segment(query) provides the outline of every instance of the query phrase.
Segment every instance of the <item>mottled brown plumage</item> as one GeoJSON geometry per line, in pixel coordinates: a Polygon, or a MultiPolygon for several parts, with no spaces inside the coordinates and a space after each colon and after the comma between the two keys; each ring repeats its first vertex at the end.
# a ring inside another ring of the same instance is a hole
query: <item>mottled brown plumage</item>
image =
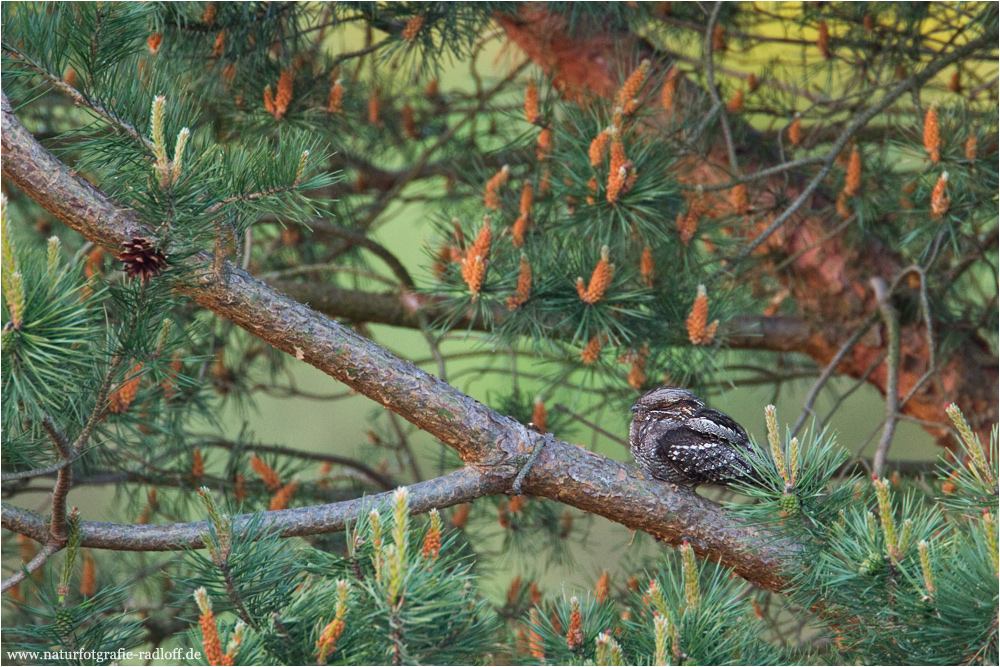
{"type": "Polygon", "coordinates": [[[724,484],[752,477],[753,470],[749,460],[753,456],[746,430],[724,413],[706,407],[704,402],[690,391],[674,387],[660,387],[644,394],[631,409],[634,415],[630,428],[630,444],[632,453],[641,469],[656,479],[670,482],[695,485],[705,483],[724,484]]]}

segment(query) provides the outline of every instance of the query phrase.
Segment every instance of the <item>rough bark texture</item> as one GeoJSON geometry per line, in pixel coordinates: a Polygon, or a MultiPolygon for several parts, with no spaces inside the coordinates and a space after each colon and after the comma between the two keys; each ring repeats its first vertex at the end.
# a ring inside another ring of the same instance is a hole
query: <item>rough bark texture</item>
{"type": "MultiPolygon", "coordinates": [[[[826,219],[812,212],[829,206],[833,199],[818,189],[802,209],[763,243],[754,257],[769,267],[787,262],[787,271],[780,274],[798,305],[801,321],[808,333],[791,346],[772,348],[763,343],[759,349],[780,349],[806,353],[822,366],[830,363],[861,321],[878,307],[869,283],[872,277],[881,277],[890,283],[907,269],[896,254],[872,237],[862,248],[849,245],[841,235],[830,232],[842,221],[826,219]]],[[[597,35],[578,25],[570,32],[563,17],[549,14],[544,6],[525,4],[518,16],[497,15],[511,40],[545,70],[566,95],[580,100],[590,96],[612,97],[620,85],[616,73],[629,70],[637,52],[661,63],[665,60],[636,35],[622,31],[612,36],[603,27],[597,35]]],[[[949,424],[944,407],[956,402],[984,440],[988,440],[990,427],[998,418],[998,359],[986,341],[970,330],[938,369],[940,382],[926,382],[901,409],[904,414],[937,424],[949,424]]],[[[793,201],[804,191],[805,179],[793,172],[783,172],[748,186],[756,217],[756,234],[767,228],[787,207],[778,200],[793,201]]],[[[720,136],[704,156],[690,157],[673,174],[685,185],[709,188],[733,181],[727,149],[720,136]]],[[[923,321],[903,323],[901,338],[899,396],[904,398],[927,372],[930,355],[923,321]]],[[[880,363],[868,374],[873,363],[886,352],[884,334],[861,340],[838,366],[838,373],[867,380],[885,394],[888,375],[887,362],[880,363]]],[[[925,78],[965,52],[996,47],[996,35],[987,35],[928,64],[915,78],[925,78]]],[[[770,167],[759,158],[759,141],[754,151],[737,151],[745,175],[770,167]]],[[[735,214],[726,197],[711,200],[710,215],[719,217],[735,214]]],[[[942,445],[955,446],[944,427],[926,426],[942,445]]],[[[677,107],[676,113],[704,114],[706,109],[677,107]]],[[[680,105],[695,96],[682,95],[677,98],[680,105]]],[[[741,128],[754,136],[753,128],[741,128]]]]}
{"type": "MultiPolygon", "coordinates": [[[[493,493],[505,487],[542,437],[512,419],[495,412],[437,378],[227,263],[221,277],[212,271],[213,256],[203,252],[184,260],[185,280],[176,287],[200,304],[281,350],[317,368],[395,412],[455,449],[472,470],[453,473],[504,479],[504,487],[489,486],[493,493]]],[[[741,576],[766,588],[779,591],[784,585],[780,560],[795,550],[795,545],[777,542],[691,491],[641,477],[635,468],[607,459],[574,445],[550,439],[522,486],[526,493],[552,498],[653,535],[673,545],[688,541],[699,555],[735,569],[741,576]]],[[[5,97],[2,101],[3,173],[53,215],[90,240],[116,252],[137,235],[155,241],[155,235],[127,209],[116,204],[69,169],[44,148],[17,121],[5,97]]],[[[119,527],[89,523],[84,544],[123,549],[179,547],[156,531],[172,531],[177,540],[195,539],[193,527],[119,527]]],[[[41,537],[36,519],[27,512],[4,506],[3,527],[41,537]]],[[[323,513],[333,510],[306,508],[286,511],[291,523],[309,526],[312,520],[324,522],[321,532],[337,530],[338,524],[323,513]]],[[[462,501],[450,496],[444,505],[462,501]]]]}
{"type": "MultiPolygon", "coordinates": [[[[173,524],[135,525],[85,521],[81,523],[82,546],[123,551],[170,551],[204,547],[203,536],[209,531],[209,525],[206,521],[173,524]]],[[[318,535],[344,530],[348,522],[356,519],[363,512],[391,501],[392,491],[338,503],[266,512],[261,525],[266,529],[279,531],[283,537],[318,535]]],[[[503,475],[485,474],[472,468],[463,468],[448,475],[409,486],[411,514],[422,514],[434,508],[445,508],[494,493],[501,493],[510,483],[503,475]]],[[[48,538],[49,527],[43,517],[3,502],[3,526],[44,543],[48,538]]],[[[244,514],[235,518],[234,530],[238,531],[248,525],[254,515],[244,514]]]]}

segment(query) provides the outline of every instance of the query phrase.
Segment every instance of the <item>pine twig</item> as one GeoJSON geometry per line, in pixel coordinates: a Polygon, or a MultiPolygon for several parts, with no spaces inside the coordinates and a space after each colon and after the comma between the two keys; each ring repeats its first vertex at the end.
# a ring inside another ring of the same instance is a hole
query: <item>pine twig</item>
{"type": "MultiPolygon", "coordinates": [[[[73,478],[71,465],[67,465],[58,471],[55,485],[52,492],[52,515],[49,529],[52,540],[60,544],[64,544],[67,538],[67,532],[68,524],[66,508],[66,501],[68,493],[72,485],[73,478]]],[[[47,413],[42,419],[42,425],[60,456],[66,461],[71,463],[75,456],[64,433],[53,421],[47,413]]]]}
{"type": "Polygon", "coordinates": [[[112,359],[104,379],[98,390],[94,408],[86,425],[72,445],[73,452],[78,455],[87,444],[93,431],[100,422],[106,408],[105,404],[115,375],[123,360],[122,356],[116,354],[112,359]]]}
{"type": "Polygon", "coordinates": [[[900,332],[898,313],[889,301],[890,295],[884,279],[877,277],[872,277],[871,282],[878,304],[879,311],[886,327],[888,347],[886,395],[886,415],[884,428],[873,458],[873,474],[880,477],[884,468],[887,455],[894,433],[899,413],[900,332]]]}
{"type": "Polygon", "coordinates": [[[22,566],[20,570],[16,571],[0,584],[0,592],[6,592],[11,588],[24,580],[44,565],[48,557],[62,549],[62,546],[50,542],[45,544],[42,549],[30,562],[22,566]]]}

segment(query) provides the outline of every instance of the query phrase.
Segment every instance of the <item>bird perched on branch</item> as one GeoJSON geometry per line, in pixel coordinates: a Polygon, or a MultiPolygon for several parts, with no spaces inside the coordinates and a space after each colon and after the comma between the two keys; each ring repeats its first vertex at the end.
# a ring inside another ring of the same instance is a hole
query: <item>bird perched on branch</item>
{"type": "Polygon", "coordinates": [[[632,454],[641,469],[656,479],[676,483],[695,485],[706,483],[725,484],[755,477],[750,460],[754,455],[746,432],[743,427],[730,417],[716,410],[708,408],[702,400],[690,391],[674,387],[661,387],[645,393],[631,409],[634,415],[630,428],[629,440],[632,454]]]}

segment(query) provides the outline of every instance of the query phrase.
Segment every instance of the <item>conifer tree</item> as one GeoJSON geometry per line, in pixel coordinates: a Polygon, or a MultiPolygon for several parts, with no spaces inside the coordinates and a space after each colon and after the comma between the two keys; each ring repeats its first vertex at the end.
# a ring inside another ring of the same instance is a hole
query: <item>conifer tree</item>
{"type": "Polygon", "coordinates": [[[191,664],[996,664],[998,659],[997,246],[997,7],[991,3],[545,3],[71,2],[2,5],[2,401],[4,661],[23,664],[103,664],[181,647],[191,664]],[[752,434],[754,474],[715,493],[667,484],[571,441],[621,442],[628,408],[643,391],[670,384],[713,397],[727,387],[762,385],[792,396],[799,416],[759,405],[768,430],[752,434]],[[360,457],[253,437],[253,397],[261,392],[309,399],[290,379],[303,361],[383,407],[370,420],[360,457]],[[856,456],[870,443],[840,441],[816,403],[835,376],[886,396],[872,459],[856,456]],[[591,589],[538,584],[542,562],[577,563],[598,515],[624,527],[649,549],[612,555],[591,589]],[[899,422],[917,422],[943,447],[938,467],[910,462],[899,422]],[[94,485],[115,489],[117,514],[84,521],[73,490],[94,485]],[[429,358],[406,360],[389,351],[384,328],[419,331],[429,358]],[[219,409],[235,403],[249,416],[240,437],[224,438],[219,409]],[[441,441],[435,476],[413,442],[419,428],[441,441]],[[421,235],[421,248],[398,248],[390,236],[401,229],[421,235]],[[490,392],[470,398],[470,372],[489,380],[490,392]],[[488,592],[511,571],[505,598],[488,592]]]}

